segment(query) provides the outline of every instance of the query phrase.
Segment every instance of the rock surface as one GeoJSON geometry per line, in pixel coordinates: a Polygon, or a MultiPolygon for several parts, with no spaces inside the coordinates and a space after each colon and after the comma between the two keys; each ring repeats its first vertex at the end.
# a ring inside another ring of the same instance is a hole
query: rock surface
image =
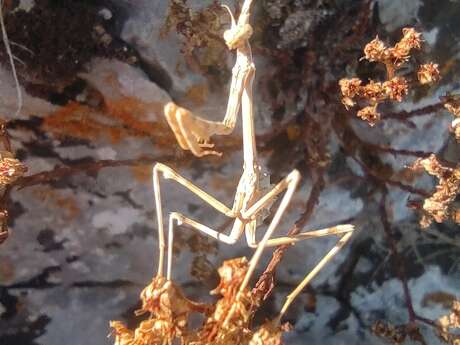
{"type": "MultiPolygon", "coordinates": [[[[66,105],[30,95],[24,90],[24,105],[19,119],[10,119],[17,124],[11,129],[12,144],[18,156],[29,168],[29,174],[53,169],[55,165],[90,163],[100,160],[129,160],[147,156],[147,161],[127,166],[106,167],[95,172],[70,174],[57,182],[38,184],[12,193],[10,226],[13,232],[7,242],[0,246],[0,344],[96,345],[113,343],[107,337],[109,320],[131,320],[141,290],[150,280],[156,269],[158,244],[151,176],[152,163],[157,159],[178,169],[182,175],[228,205],[232,202],[242,165],[239,127],[226,144],[223,158],[196,159],[180,151],[162,116],[162,106],[172,98],[210,119],[220,119],[225,112],[228,79],[234,56],[228,56],[222,63],[223,69],[209,76],[194,70],[181,52],[181,38],[173,31],[164,38],[159,38],[168,10],[167,1],[121,0],[117,2],[118,12],[109,6],[98,9],[107,20],[120,17],[120,38],[136,51],[142,64],[131,64],[114,59],[94,57],[77,76],[85,86],[66,105]]],[[[317,277],[308,293],[303,293],[288,315],[295,328],[286,338],[286,344],[383,344],[382,340],[371,334],[370,326],[382,318],[395,324],[407,322],[407,315],[401,285],[388,262],[389,251],[379,219],[378,204],[362,182],[335,181],[338,172],[350,172],[363,176],[361,167],[349,159],[344,159],[336,137],[332,136],[327,148],[334,161],[314,213],[305,229],[312,229],[352,221],[358,229],[352,241],[317,277]],[[307,310],[308,296],[313,291],[316,297],[314,311],[307,310]],[[349,275],[342,274],[354,263],[349,275]]],[[[440,292],[459,297],[460,283],[452,272],[458,273],[458,248],[447,241],[445,235],[459,229],[441,225],[428,234],[420,233],[414,212],[406,207],[411,194],[396,188],[389,193],[387,204],[392,226],[401,233],[400,248],[408,262],[409,284],[416,311],[428,318],[435,319],[448,311],[439,303],[427,304],[426,297],[440,292]],[[446,247],[450,259],[438,260],[429,256],[446,247]],[[423,247],[433,242],[439,245],[430,250],[423,247]]],[[[224,259],[251,254],[243,239],[234,246],[228,246],[200,236],[185,228],[177,232],[177,254],[174,259],[174,277],[191,298],[205,299],[214,281],[198,279],[193,273],[200,261],[215,269],[224,259]]],[[[363,140],[402,149],[439,152],[453,146],[446,133],[450,117],[439,114],[414,118],[415,129],[391,120],[373,128],[355,120],[353,126],[363,140]]],[[[335,243],[332,237],[299,243],[290,248],[277,272],[277,287],[263,317],[274,317],[287,294],[335,243]]],[[[317,16],[335,15],[322,6],[310,8],[312,1],[297,1],[286,22],[274,24],[283,39],[278,46],[284,49],[304,49],[309,43],[304,36],[322,23],[317,16]]],[[[162,184],[165,213],[177,210],[215,229],[226,229],[226,219],[180,186],[169,181],[162,184]]],[[[276,182],[296,167],[288,157],[303,155],[283,137],[278,141],[262,141],[261,157],[276,182]]],[[[413,23],[421,7],[434,1],[413,1],[401,7],[390,1],[378,1],[380,20],[389,32],[413,23]]],[[[314,180],[308,170],[278,231],[286,231],[303,213],[314,180]]],[[[272,105],[259,93],[256,97],[257,131],[263,139],[277,124],[272,105]]],[[[8,70],[1,68],[0,111],[8,120],[15,110],[15,88],[8,70]]],[[[419,100],[403,103],[400,108],[409,110],[434,102],[440,95],[456,87],[448,83],[419,100]]],[[[256,90],[275,66],[255,49],[257,72],[256,90]]],[[[288,5],[283,1],[265,1],[264,6],[274,21],[282,19],[288,5]]],[[[410,164],[413,157],[385,155],[383,162],[395,168],[410,164]]],[[[294,119],[298,111],[294,107],[287,109],[283,123],[294,119]]],[[[192,9],[199,10],[212,2],[190,1],[192,9]]],[[[425,177],[419,184],[428,191],[434,184],[425,177]]],[[[429,345],[439,341],[425,329],[429,345]]],[[[308,96],[294,100],[300,109],[308,96]]],[[[285,136],[295,136],[295,128],[285,136]]],[[[268,262],[268,252],[261,261],[268,262]]],[[[440,43],[433,38],[432,46],[440,43]]]]}

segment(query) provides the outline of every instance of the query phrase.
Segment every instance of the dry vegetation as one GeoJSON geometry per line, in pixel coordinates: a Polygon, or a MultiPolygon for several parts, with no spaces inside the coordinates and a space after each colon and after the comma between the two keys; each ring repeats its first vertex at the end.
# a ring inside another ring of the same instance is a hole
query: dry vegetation
{"type": "MultiPolygon", "coordinates": [[[[142,293],[141,297],[143,308],[136,313],[149,313],[149,317],[132,332],[119,322],[112,322],[117,345],[158,344],[171,344],[176,340],[183,344],[281,344],[283,332],[289,330],[288,324],[281,325],[281,317],[269,320],[259,327],[254,327],[252,323],[255,313],[263,300],[273,288],[273,282],[267,284],[265,280],[274,270],[281,260],[283,250],[275,253],[273,263],[262,276],[252,292],[245,288],[243,299],[237,298],[237,292],[245,274],[247,264],[244,258],[225,261],[219,271],[221,281],[217,288],[211,291],[211,294],[218,294],[222,297],[213,304],[205,305],[188,300],[174,283],[158,276],[142,293]],[[205,318],[200,328],[190,329],[188,319],[192,313],[201,313],[205,318]],[[237,311],[232,313],[232,308],[237,311]]],[[[343,79],[339,82],[343,103],[347,109],[362,103],[366,104],[356,115],[373,126],[382,119],[377,109],[379,104],[388,100],[400,102],[409,94],[409,86],[415,86],[416,81],[422,85],[434,84],[440,77],[438,65],[430,62],[419,66],[415,78],[409,81],[406,76],[398,76],[397,72],[410,60],[412,49],[421,49],[422,35],[412,28],[404,28],[402,39],[392,47],[387,48],[378,37],[365,46],[364,53],[367,61],[382,63],[385,67],[387,80],[382,82],[370,81],[366,84],[358,78],[343,79]]],[[[404,272],[402,268],[398,273],[402,282],[407,300],[410,323],[396,326],[390,323],[378,322],[371,329],[376,335],[388,340],[395,345],[401,344],[408,340],[426,344],[420,328],[417,323],[424,323],[433,327],[440,340],[448,344],[457,344],[459,337],[450,331],[458,325],[458,302],[454,301],[451,314],[436,321],[426,319],[416,314],[413,307],[404,272]]],[[[430,174],[439,178],[439,183],[433,195],[426,197],[423,203],[423,215],[420,223],[423,229],[427,227],[434,221],[441,223],[450,218],[456,221],[457,210],[452,210],[451,205],[460,190],[460,175],[458,168],[450,168],[440,163],[434,155],[415,161],[413,168],[422,167],[430,174]]],[[[382,221],[394,254],[400,260],[388,220],[384,196],[382,203],[382,221]]],[[[452,103],[445,102],[446,108],[457,116],[458,110],[452,103]]]]}
{"type": "MultiPolygon", "coordinates": [[[[307,166],[312,178],[312,191],[305,203],[305,211],[288,234],[293,235],[299,232],[310,217],[327,182],[326,171],[332,160],[326,148],[331,136],[336,135],[345,156],[355,161],[365,173],[365,178],[351,177],[368,183],[370,194],[377,195],[382,225],[386,238],[391,258],[395,263],[394,275],[400,278],[410,322],[401,326],[381,321],[373,326],[373,332],[395,344],[400,344],[409,339],[425,344],[419,325],[424,324],[433,327],[440,339],[447,344],[460,344],[460,338],[454,331],[459,328],[459,301],[452,301],[451,313],[437,320],[429,320],[415,313],[408,285],[404,261],[387,210],[387,195],[390,188],[402,189],[420,197],[415,207],[421,214],[420,226],[426,229],[430,224],[451,221],[460,224],[460,212],[455,202],[460,190],[460,168],[458,164],[447,162],[428,152],[415,152],[367,143],[358,136],[350,124],[352,120],[345,115],[339,119],[340,109],[335,101],[339,90],[319,77],[328,68],[343,68],[333,63],[348,54],[342,45],[331,45],[331,53],[325,55],[325,63],[320,63],[316,52],[302,50],[294,52],[281,49],[256,47],[255,51],[264,54],[277,66],[263,82],[261,93],[269,99],[274,110],[282,113],[296,97],[297,89],[309,89],[312,99],[321,99],[322,109],[311,103],[292,121],[280,122],[273,131],[260,136],[262,150],[280,138],[289,140],[296,152],[305,152],[293,161],[307,166]],[[418,158],[412,169],[423,169],[439,181],[433,192],[417,189],[382,163],[375,153],[394,154],[418,158]],[[317,63],[305,63],[298,67],[295,62],[301,53],[317,63]],[[288,85],[280,95],[273,97],[273,92],[282,82],[288,85]],[[302,71],[292,71],[294,65],[302,71]],[[316,108],[321,117],[314,115],[316,108]]],[[[136,313],[148,316],[135,330],[129,330],[120,322],[111,322],[116,345],[143,345],[170,344],[178,340],[183,344],[281,344],[281,334],[289,329],[278,317],[260,326],[253,326],[253,316],[275,286],[274,275],[288,245],[275,249],[272,259],[253,290],[247,289],[234,314],[228,319],[229,311],[234,305],[235,296],[247,268],[245,259],[235,259],[224,262],[219,270],[221,282],[211,293],[221,297],[213,304],[203,304],[189,300],[173,282],[160,277],[154,279],[141,294],[142,308],[136,313]],[[196,329],[189,329],[190,321],[197,313],[203,317],[202,325],[196,329]]],[[[397,119],[411,127],[410,118],[444,107],[455,117],[451,126],[456,138],[460,143],[460,102],[457,96],[447,95],[438,103],[410,112],[382,113],[379,109],[384,102],[405,100],[412,88],[429,86],[440,79],[438,64],[430,62],[419,65],[413,78],[401,73],[402,66],[409,65],[412,52],[421,48],[423,40],[420,34],[412,28],[404,28],[402,40],[389,47],[377,37],[364,47],[364,59],[385,66],[386,80],[366,82],[358,78],[343,79],[339,82],[343,105],[348,109],[358,106],[357,116],[372,126],[386,119],[397,119]]],[[[58,180],[77,173],[94,173],[107,166],[150,165],[159,160],[166,161],[173,157],[139,157],[125,161],[102,161],[64,166],[24,177],[27,168],[14,157],[6,128],[7,124],[1,124],[1,137],[5,150],[0,153],[0,184],[3,192],[0,201],[0,244],[7,239],[7,212],[10,193],[14,190],[58,180]]],[[[165,33],[174,28],[185,37],[183,51],[192,66],[198,66],[207,73],[212,66],[220,64],[225,47],[218,34],[221,28],[219,9],[214,5],[197,14],[186,7],[186,1],[172,1],[171,10],[165,25],[165,33]]],[[[91,117],[91,122],[79,121],[95,111],[81,104],[69,103],[57,113],[50,115],[40,129],[60,135],[93,140],[102,132],[116,142],[123,136],[152,135],[158,127],[147,126],[138,119],[132,118],[122,105],[112,106],[104,115],[115,119],[117,126],[108,127],[91,117]]],[[[348,47],[361,45],[371,12],[367,1],[357,12],[353,23],[337,21],[349,35],[344,42],[348,47]]],[[[172,143],[171,135],[158,144],[172,143]]],[[[52,70],[52,75],[45,78],[55,78],[59,71],[52,70]]],[[[14,121],[8,125],[13,128],[19,124],[14,121]]],[[[183,162],[190,162],[192,157],[185,157],[183,162]]],[[[21,41],[21,33],[17,31],[17,40],[21,41]]],[[[27,52],[23,52],[23,59],[27,60],[27,52]]],[[[236,149],[237,144],[225,149],[236,149]]],[[[276,164],[277,158],[275,154],[272,163],[276,164]]],[[[325,43],[332,39],[327,35],[325,43]]]]}
{"type": "Polygon", "coordinates": [[[252,327],[253,316],[261,302],[256,295],[248,289],[244,291],[243,296],[235,303],[239,288],[247,272],[249,262],[243,257],[225,261],[219,269],[220,283],[210,294],[221,296],[214,304],[202,304],[191,301],[185,297],[178,286],[162,277],[157,277],[141,292],[142,307],[136,314],[149,313],[149,318],[143,322],[133,331],[128,330],[122,323],[115,321],[111,323],[115,337],[115,345],[154,345],[171,344],[178,339],[182,345],[244,345],[281,344],[281,337],[283,332],[289,329],[288,325],[281,325],[279,317],[268,321],[256,329],[252,327]],[[188,329],[190,315],[197,312],[205,317],[203,323],[199,329],[188,329]]]}

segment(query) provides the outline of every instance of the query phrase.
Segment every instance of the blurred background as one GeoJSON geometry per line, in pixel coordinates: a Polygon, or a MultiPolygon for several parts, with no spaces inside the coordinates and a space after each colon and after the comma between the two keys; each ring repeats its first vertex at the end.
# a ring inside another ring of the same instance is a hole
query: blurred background
{"type": "MultiPolygon", "coordinates": [[[[219,121],[225,113],[234,54],[228,52],[221,37],[230,20],[218,4],[211,1],[187,0],[4,0],[2,9],[23,98],[21,110],[17,115],[17,93],[5,46],[0,47],[0,115],[6,123],[12,154],[29,169],[14,185],[4,187],[0,207],[8,212],[9,237],[0,246],[0,345],[97,345],[114,343],[108,337],[110,320],[122,320],[132,327],[137,322],[132,313],[139,307],[139,293],[155,274],[158,243],[151,175],[154,162],[167,164],[227,205],[231,205],[243,165],[240,122],[232,135],[214,139],[223,156],[198,158],[180,149],[162,114],[163,105],[171,99],[205,118],[219,121]]],[[[295,224],[306,230],[349,222],[357,226],[351,241],[304,291],[286,317],[295,329],[286,336],[286,344],[376,344],[395,343],[384,329],[411,335],[406,324],[417,319],[418,329],[411,334],[421,344],[441,344],[437,331],[421,318],[435,321],[448,313],[460,293],[460,241],[458,224],[448,221],[420,229],[421,203],[434,192],[438,179],[407,168],[417,159],[434,153],[454,166],[459,162],[459,146],[449,128],[453,118],[440,103],[440,97],[459,91],[460,2],[452,0],[256,0],[252,21],[255,33],[251,41],[256,64],[255,97],[257,147],[273,184],[297,167],[304,178],[278,231],[285,234],[295,224]],[[413,86],[403,103],[388,102],[378,107],[383,119],[373,127],[356,117],[356,109],[346,110],[342,104],[338,81],[342,78],[385,80],[385,70],[377,64],[362,60],[364,46],[377,35],[389,46],[400,40],[402,28],[411,26],[423,34],[424,44],[400,73],[413,74],[418,64],[432,61],[439,64],[442,79],[433,86],[413,86]]],[[[191,298],[210,301],[209,290],[216,286],[218,268],[224,259],[252,255],[243,239],[233,247],[219,243],[184,227],[177,231],[173,276],[191,298]]],[[[286,296],[337,241],[330,237],[299,243],[289,249],[276,270],[275,290],[258,313],[256,322],[276,316],[286,296]]],[[[163,182],[164,213],[178,211],[221,231],[229,231],[229,221],[175,182],[163,182]]],[[[267,251],[256,274],[262,273],[272,254],[267,251]]],[[[232,9],[239,4],[226,1],[232,9]]]]}

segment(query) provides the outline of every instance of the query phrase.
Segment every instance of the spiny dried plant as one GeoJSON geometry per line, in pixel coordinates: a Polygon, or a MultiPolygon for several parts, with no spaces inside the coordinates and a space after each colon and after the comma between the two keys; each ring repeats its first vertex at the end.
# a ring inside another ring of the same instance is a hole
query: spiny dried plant
{"type": "MultiPolygon", "coordinates": [[[[381,63],[385,66],[387,79],[383,82],[370,80],[366,85],[360,78],[342,79],[339,82],[342,95],[342,102],[347,109],[349,109],[357,105],[364,105],[357,113],[357,116],[366,121],[373,127],[382,117],[378,110],[378,105],[388,100],[401,102],[408,93],[412,81],[409,81],[406,76],[396,75],[396,72],[402,68],[410,59],[412,50],[417,50],[421,48],[422,40],[421,34],[416,31],[412,28],[405,28],[402,30],[403,38],[392,47],[388,47],[377,37],[365,46],[363,59],[373,62],[381,63]]],[[[439,80],[440,74],[438,65],[430,62],[419,66],[417,74],[418,82],[423,85],[431,84],[439,80]]]]}
{"type": "MultiPolygon", "coordinates": [[[[411,28],[403,28],[403,38],[393,47],[388,47],[377,37],[365,46],[363,59],[384,64],[388,80],[381,82],[371,80],[365,86],[360,78],[341,79],[339,83],[342,95],[342,102],[347,109],[357,105],[358,101],[364,101],[370,104],[358,111],[357,116],[366,121],[372,126],[382,119],[377,109],[378,105],[386,100],[391,100],[401,102],[408,93],[410,84],[405,77],[397,76],[396,72],[410,59],[412,50],[421,48],[422,40],[421,34],[411,28]]],[[[460,190],[460,168],[443,165],[433,153],[429,157],[419,158],[413,165],[413,169],[425,169],[429,174],[437,177],[439,182],[434,193],[423,201],[421,207],[423,214],[420,222],[421,228],[427,228],[433,221],[441,223],[451,219],[458,223],[458,210],[452,206],[460,190]]],[[[439,80],[440,76],[438,65],[431,62],[418,66],[417,79],[421,85],[432,84],[439,80]]],[[[460,136],[459,118],[460,114],[460,104],[459,99],[453,96],[446,96],[441,98],[444,103],[444,107],[456,117],[452,124],[452,128],[458,140],[460,136]]]]}
{"type": "Polygon", "coordinates": [[[420,222],[421,228],[426,228],[434,221],[438,223],[444,222],[450,218],[454,219],[457,211],[452,205],[460,191],[460,165],[453,168],[442,164],[434,154],[432,154],[427,158],[419,159],[414,163],[413,168],[418,169],[422,168],[429,174],[438,178],[439,180],[436,190],[430,197],[425,199],[422,206],[424,213],[420,222]]]}
{"type": "MultiPolygon", "coordinates": [[[[378,321],[372,327],[372,331],[375,335],[384,339],[393,345],[403,345],[407,339],[422,345],[427,344],[423,337],[419,326],[414,323],[410,323],[402,325],[394,325],[388,322],[378,321]]],[[[436,335],[442,343],[450,345],[460,345],[460,301],[454,299],[452,302],[449,314],[441,316],[439,319],[434,322],[428,320],[424,320],[436,329],[436,335]]]]}
{"type": "Polygon", "coordinates": [[[218,65],[222,65],[222,58],[226,51],[225,45],[220,35],[222,23],[221,21],[223,9],[216,1],[200,10],[192,10],[187,4],[187,0],[170,0],[169,9],[164,25],[160,34],[163,38],[174,28],[183,38],[181,50],[185,57],[188,64],[205,72],[207,71],[207,67],[212,67],[218,65]]]}
{"type": "Polygon", "coordinates": [[[248,271],[249,265],[246,258],[235,258],[224,262],[218,271],[220,278],[220,284],[209,293],[222,296],[213,304],[202,304],[188,300],[176,285],[162,277],[156,277],[150,285],[145,288],[141,294],[142,308],[135,314],[149,313],[149,317],[146,321],[142,321],[134,331],[129,330],[120,321],[112,321],[111,325],[115,339],[115,345],[160,345],[172,344],[175,340],[184,345],[281,345],[281,335],[290,328],[280,323],[280,317],[267,321],[257,329],[253,329],[251,324],[255,313],[260,303],[255,294],[246,287],[241,296],[240,287],[248,271]],[[203,314],[204,318],[202,325],[197,329],[188,329],[189,319],[193,313],[203,314]]]}
{"type": "Polygon", "coordinates": [[[4,149],[0,151],[0,226],[0,244],[6,241],[9,235],[9,231],[7,223],[8,221],[7,201],[9,197],[9,193],[14,183],[18,181],[27,171],[27,167],[17,159],[13,155],[9,137],[6,128],[6,122],[0,119],[0,141],[2,142],[4,149]]]}
{"type": "Polygon", "coordinates": [[[460,345],[460,332],[459,334],[460,326],[460,300],[453,300],[450,313],[441,317],[437,320],[438,326],[438,332],[437,334],[440,340],[450,345],[460,345]],[[456,333],[452,333],[452,330],[456,330],[456,333]]]}
{"type": "MultiPolygon", "coordinates": [[[[404,28],[403,37],[395,46],[387,48],[378,37],[366,45],[364,59],[385,65],[387,81],[379,82],[371,80],[365,85],[360,78],[342,79],[339,83],[342,95],[342,102],[347,109],[357,105],[362,106],[357,115],[372,126],[383,118],[378,110],[379,105],[386,101],[403,101],[413,84],[430,85],[441,79],[438,65],[431,62],[412,68],[417,71],[416,76],[409,80],[402,68],[410,60],[412,51],[420,49],[422,41],[421,34],[410,28],[404,28]]],[[[383,148],[378,145],[365,143],[374,149],[379,149],[383,152],[402,154],[418,158],[409,170],[424,169],[427,173],[438,178],[438,183],[433,193],[411,187],[403,186],[407,191],[422,198],[421,202],[414,202],[414,208],[422,210],[420,225],[424,229],[434,222],[439,223],[451,220],[460,224],[460,212],[454,203],[460,191],[459,177],[460,167],[457,163],[448,162],[439,158],[433,153],[429,152],[405,150],[396,150],[390,147],[383,148]]],[[[398,241],[394,236],[386,207],[388,189],[385,188],[381,204],[381,220],[393,258],[398,268],[394,270],[402,284],[409,322],[398,325],[380,321],[375,324],[372,329],[375,334],[395,345],[403,344],[410,340],[423,345],[427,344],[421,329],[423,325],[433,328],[440,340],[449,344],[460,344],[458,336],[449,325],[454,325],[458,312],[454,311],[440,323],[420,315],[415,311],[408,283],[403,256],[398,253],[398,241]]],[[[390,118],[400,121],[409,127],[416,128],[415,124],[410,121],[410,117],[436,112],[444,107],[457,118],[451,124],[458,140],[459,128],[460,103],[457,96],[446,95],[437,103],[410,111],[402,111],[392,114],[385,114],[384,119],[390,118]]],[[[372,172],[366,165],[361,164],[368,172],[372,172]]]]}
{"type": "Polygon", "coordinates": [[[417,342],[423,345],[425,344],[423,337],[418,326],[414,324],[400,325],[394,325],[390,323],[386,323],[382,321],[377,321],[372,327],[372,331],[375,335],[388,341],[393,345],[402,345],[405,341],[409,339],[415,342],[417,342]]]}
{"type": "Polygon", "coordinates": [[[448,95],[444,97],[443,98],[444,102],[444,107],[455,117],[451,124],[452,131],[453,131],[457,141],[458,142],[460,143],[460,99],[459,95],[448,95]]]}
{"type": "Polygon", "coordinates": [[[149,318],[141,322],[134,332],[127,329],[122,323],[117,321],[111,322],[111,326],[114,330],[116,345],[169,344],[176,338],[184,338],[187,334],[187,329],[189,316],[192,312],[207,313],[210,308],[208,305],[193,302],[187,299],[179,288],[171,281],[166,280],[164,277],[157,277],[141,292],[142,308],[134,313],[138,316],[149,312],[149,318]]]}
{"type": "Polygon", "coordinates": [[[11,152],[5,151],[0,151],[0,188],[4,188],[9,185],[16,181],[18,178],[22,177],[27,170],[26,166],[22,164],[19,160],[15,158],[11,152]]]}

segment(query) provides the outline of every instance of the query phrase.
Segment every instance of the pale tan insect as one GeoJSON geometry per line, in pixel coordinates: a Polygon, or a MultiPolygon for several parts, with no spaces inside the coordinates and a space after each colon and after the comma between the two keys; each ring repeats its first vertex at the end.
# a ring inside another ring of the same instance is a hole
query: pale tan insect
{"type": "MultiPolygon", "coordinates": [[[[284,244],[293,244],[302,240],[337,234],[341,238],[336,244],[288,297],[281,311],[280,318],[294,299],[310,281],[350,238],[355,226],[347,224],[319,230],[304,232],[294,236],[271,238],[289,204],[301,177],[298,171],[294,170],[272,189],[261,197],[259,187],[261,176],[261,167],[257,159],[254,124],[253,97],[253,84],[255,69],[249,41],[252,31],[249,21],[252,0],[245,0],[237,22],[230,9],[226,7],[231,17],[231,28],[224,33],[224,38],[229,49],[236,49],[236,63],[232,71],[232,80],[226,114],[223,122],[212,122],[196,116],[189,111],[172,103],[165,105],[165,115],[182,149],[189,150],[198,157],[209,155],[221,155],[213,149],[214,145],[209,140],[214,135],[225,135],[233,132],[240,107],[242,115],[244,162],[242,175],[237,188],[232,208],[228,207],[164,164],[158,163],[153,167],[153,181],[158,224],[159,258],[158,276],[163,276],[165,251],[166,247],[164,234],[160,182],[160,176],[176,181],[226,216],[234,219],[233,226],[229,234],[221,233],[182,214],[174,212],[169,215],[168,250],[166,279],[171,280],[174,232],[176,225],[186,224],[198,231],[227,244],[234,244],[245,233],[248,246],[256,249],[250,261],[249,268],[239,290],[241,293],[246,288],[264,249],[284,244]],[[256,239],[256,219],[262,210],[272,204],[273,199],[285,192],[264,236],[259,243],[256,239]]],[[[226,319],[231,318],[231,311],[226,319]]]]}

